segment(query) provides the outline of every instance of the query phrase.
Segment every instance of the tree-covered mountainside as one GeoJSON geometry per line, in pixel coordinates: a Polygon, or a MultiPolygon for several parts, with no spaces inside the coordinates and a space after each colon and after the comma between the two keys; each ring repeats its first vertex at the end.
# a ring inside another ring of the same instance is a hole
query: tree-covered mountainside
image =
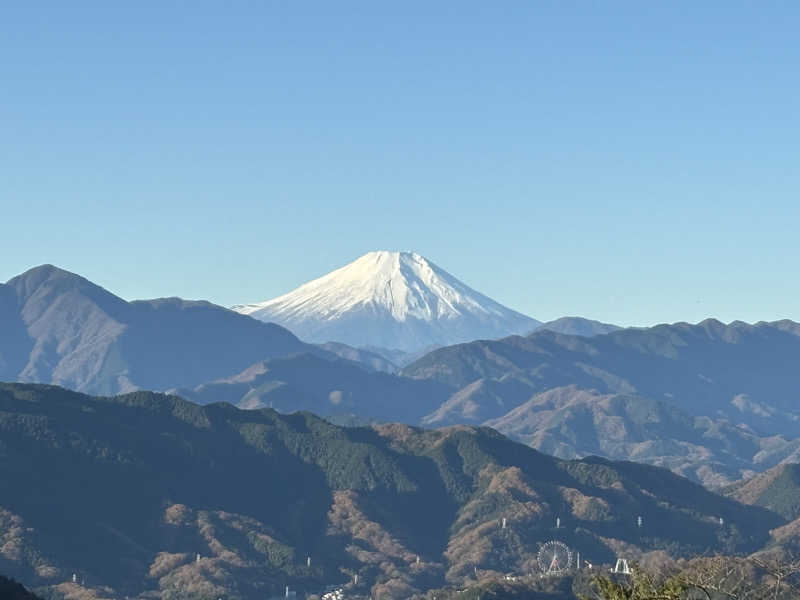
{"type": "Polygon", "coordinates": [[[651,549],[676,555],[720,551],[748,551],[759,548],[782,518],[761,508],[744,506],[660,468],[594,458],[567,462],[540,453],[486,428],[458,427],[429,432],[404,425],[340,428],[308,413],[282,414],[267,409],[244,411],[225,403],[199,406],[174,396],[142,392],[116,397],[92,397],[51,386],[2,383],[0,393],[0,570],[39,590],[75,585],[125,597],[159,592],[163,598],[264,598],[290,587],[311,592],[358,578],[358,590],[380,598],[405,598],[417,591],[467,581],[477,569],[486,573],[533,572],[540,543],[560,539],[599,565],[621,554],[634,559],[651,549]]]}
{"type": "Polygon", "coordinates": [[[730,485],[722,490],[723,494],[745,504],[761,506],[779,514],[788,520],[800,519],[800,464],[782,464],[752,478],[730,485]]]}

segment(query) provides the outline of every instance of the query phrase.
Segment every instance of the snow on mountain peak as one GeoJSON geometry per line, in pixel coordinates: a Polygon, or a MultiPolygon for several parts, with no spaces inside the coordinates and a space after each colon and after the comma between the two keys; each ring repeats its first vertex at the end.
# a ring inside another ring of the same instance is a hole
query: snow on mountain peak
{"type": "Polygon", "coordinates": [[[523,333],[533,328],[538,322],[505,307],[470,288],[424,257],[414,252],[373,251],[340,268],[307,283],[287,294],[265,302],[233,306],[234,310],[265,321],[272,321],[287,327],[308,341],[338,341],[359,346],[375,346],[413,350],[481,337],[499,337],[513,333],[523,333]]]}

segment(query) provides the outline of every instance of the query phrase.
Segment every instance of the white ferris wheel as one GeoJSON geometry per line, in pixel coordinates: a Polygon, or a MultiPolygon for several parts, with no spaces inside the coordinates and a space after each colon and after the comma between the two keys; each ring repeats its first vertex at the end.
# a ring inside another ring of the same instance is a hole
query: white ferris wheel
{"type": "Polygon", "coordinates": [[[547,575],[559,575],[568,571],[572,565],[572,553],[568,546],[560,541],[553,540],[547,542],[541,546],[537,556],[538,565],[543,573],[547,575]]]}

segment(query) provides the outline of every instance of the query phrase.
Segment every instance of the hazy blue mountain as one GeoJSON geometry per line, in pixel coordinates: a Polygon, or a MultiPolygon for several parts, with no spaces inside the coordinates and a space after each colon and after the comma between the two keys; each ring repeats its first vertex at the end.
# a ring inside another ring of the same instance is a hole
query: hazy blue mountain
{"type": "Polygon", "coordinates": [[[399,371],[399,365],[394,363],[380,352],[375,352],[369,349],[363,348],[357,348],[336,342],[328,342],[316,345],[326,352],[347,360],[355,362],[366,367],[371,370],[389,373],[395,373],[399,371]]]}
{"type": "Polygon", "coordinates": [[[368,371],[352,361],[324,358],[311,354],[302,354],[290,357],[272,359],[256,363],[237,375],[195,387],[173,390],[180,396],[200,404],[224,401],[245,409],[270,408],[283,412],[307,410],[323,416],[355,415],[362,418],[411,423],[418,423],[423,416],[435,408],[449,392],[447,387],[436,382],[411,379],[383,372],[368,371]]]}
{"type": "Polygon", "coordinates": [[[498,419],[488,420],[486,424],[511,437],[541,451],[563,458],[576,458],[592,455],[599,455],[614,459],[633,460],[664,467],[709,486],[719,487],[768,468],[784,460],[792,460],[800,448],[800,440],[788,440],[778,436],[759,437],[750,430],[706,417],[693,417],[666,402],[628,394],[602,394],[569,386],[542,392],[498,419]]]}
{"type": "Polygon", "coordinates": [[[34,341],[28,334],[26,325],[19,310],[16,291],[8,285],[0,284],[0,380],[15,380],[25,368],[34,346],[34,341]]]}
{"type": "Polygon", "coordinates": [[[78,390],[107,393],[143,388],[158,389],[194,385],[238,372],[257,361],[313,349],[278,325],[262,323],[211,303],[187,301],[175,298],[127,302],[82,277],[49,265],[32,269],[0,286],[0,324],[4,331],[0,339],[0,375],[3,379],[55,383],[78,390]]]}
{"type": "Polygon", "coordinates": [[[302,408],[345,422],[396,420],[430,426],[465,424],[488,424],[536,448],[566,458],[596,454],[616,459],[631,459],[667,468],[714,488],[800,456],[800,441],[791,429],[790,406],[782,409],[762,404],[751,395],[775,382],[775,372],[767,361],[767,376],[758,361],[767,358],[773,343],[782,348],[796,340],[796,331],[789,322],[750,326],[738,323],[728,326],[707,322],[693,327],[685,324],[614,332],[591,338],[542,331],[525,338],[475,342],[437,350],[404,371],[420,385],[411,386],[408,377],[376,377],[353,367],[303,356],[262,362],[238,375],[179,392],[201,404],[223,399],[245,408],[271,406],[284,412],[302,408]],[[756,356],[752,371],[738,380],[745,387],[716,390],[703,376],[709,372],[721,386],[737,385],[727,370],[731,355],[741,363],[749,352],[756,356]],[[422,373],[414,370],[434,358],[422,373]],[[661,381],[670,387],[653,387],[661,381]],[[786,420],[774,429],[775,421],[786,420]]]}
{"type": "Polygon", "coordinates": [[[598,565],[612,561],[621,551],[632,559],[656,548],[673,556],[706,552],[747,552],[760,548],[769,538],[768,531],[785,522],[778,515],[719,496],[662,468],[590,458],[579,461],[561,461],[511,441],[489,428],[457,427],[430,432],[400,424],[358,428],[338,428],[308,413],[283,415],[271,410],[243,411],[224,403],[200,406],[171,395],[138,392],[114,398],[92,397],[51,386],[0,383],[0,569],[51,597],[202,597],[256,600],[282,593],[285,585],[300,591],[317,591],[332,583],[345,584],[359,574],[358,593],[393,600],[446,584],[462,585],[475,570],[530,572],[540,543],[556,537],[598,565]],[[81,575],[78,585],[69,582],[72,572],[81,575]],[[641,514],[645,527],[635,526],[641,514]]]}
{"type": "Polygon", "coordinates": [[[395,349],[390,349],[374,346],[364,346],[363,349],[367,351],[381,356],[392,363],[397,366],[399,370],[410,364],[429,353],[441,347],[438,345],[434,345],[412,352],[408,352],[395,349]]]}
{"type": "Polygon", "coordinates": [[[601,335],[622,329],[622,327],[615,325],[601,322],[580,317],[561,317],[561,318],[543,323],[532,331],[543,330],[548,330],[563,334],[590,337],[597,335],[601,335]]]}
{"type": "MultiPolygon", "coordinates": [[[[428,426],[438,426],[460,424],[479,424],[504,414],[528,400],[532,392],[528,381],[511,375],[507,377],[489,378],[480,378],[459,389],[450,388],[452,394],[432,412],[423,418],[422,424],[428,426]]],[[[432,381],[423,378],[419,381],[432,381]]]]}
{"type": "MultiPolygon", "coordinates": [[[[401,350],[383,348],[376,346],[369,346],[363,346],[364,350],[381,356],[395,365],[401,368],[412,362],[428,352],[424,351],[420,354],[416,353],[412,354],[401,350]]],[[[439,347],[429,348],[429,352],[439,347]]]]}
{"type": "MultiPolygon", "coordinates": [[[[630,328],[592,337],[569,336],[545,330],[535,332],[527,337],[515,336],[495,341],[479,341],[438,349],[404,368],[403,374],[414,378],[438,381],[452,387],[455,394],[463,394],[479,381],[497,382],[514,391],[510,402],[480,401],[482,418],[497,418],[534,395],[554,388],[572,385],[605,393],[638,395],[669,403],[690,415],[725,419],[733,424],[744,424],[760,435],[786,434],[800,436],[800,409],[795,401],[796,390],[800,388],[800,325],[790,321],[750,324],[735,322],[728,325],[710,319],[696,325],[682,323],[645,328],[630,328]],[[521,384],[527,389],[527,395],[518,389],[521,384]]],[[[438,422],[448,422],[448,411],[458,420],[463,402],[438,415],[438,422]]]]}

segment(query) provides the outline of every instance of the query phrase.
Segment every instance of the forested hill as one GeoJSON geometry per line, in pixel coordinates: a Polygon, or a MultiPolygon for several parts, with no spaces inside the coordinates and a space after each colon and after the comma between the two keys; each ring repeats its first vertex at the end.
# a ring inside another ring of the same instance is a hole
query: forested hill
{"type": "Polygon", "coordinates": [[[398,598],[420,589],[468,579],[476,567],[491,572],[532,571],[539,543],[556,537],[597,562],[612,560],[621,551],[631,556],[661,548],[675,555],[708,551],[746,551],[759,547],[783,519],[761,508],[740,505],[660,468],[603,460],[561,461],[511,441],[489,428],[458,427],[429,431],[396,424],[363,429],[337,427],[309,413],[283,415],[270,410],[244,411],[227,404],[196,405],[174,396],[142,392],[110,398],[92,397],[51,386],[0,383],[0,481],[4,482],[0,513],[1,569],[30,586],[60,586],[75,572],[89,585],[130,596],[155,591],[247,598],[261,598],[288,585],[310,591],[360,575],[360,586],[398,598]],[[635,527],[638,515],[644,515],[644,528],[635,527]]]}

